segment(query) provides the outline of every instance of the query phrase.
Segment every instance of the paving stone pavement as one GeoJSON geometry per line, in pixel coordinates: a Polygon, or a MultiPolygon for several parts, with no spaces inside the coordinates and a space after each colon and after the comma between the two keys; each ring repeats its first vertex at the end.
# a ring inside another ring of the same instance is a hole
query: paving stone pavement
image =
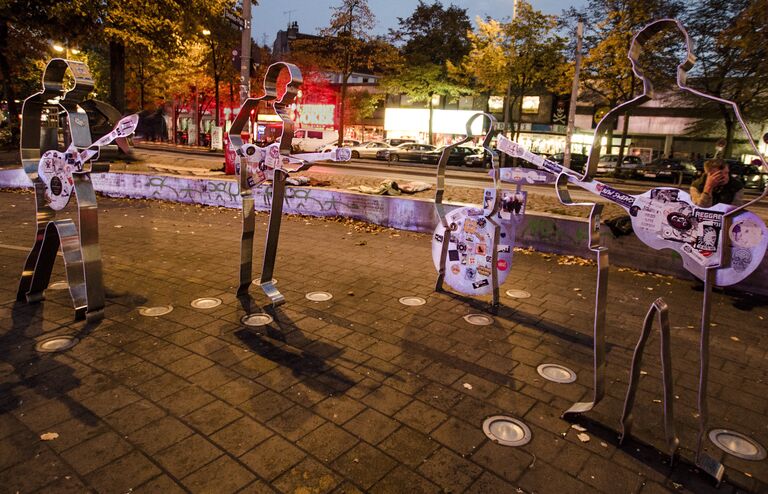
{"type": "MultiPolygon", "coordinates": [[[[100,199],[100,234],[107,294],[106,318],[98,324],[75,323],[67,291],[49,289],[42,304],[14,303],[18,277],[34,234],[34,202],[30,192],[0,193],[0,492],[284,492],[307,493],[398,492],[543,493],[768,492],[768,464],[725,456],[709,442],[706,449],[726,464],[726,481],[718,488],[689,465],[696,437],[697,333],[701,296],[691,282],[612,268],[609,284],[607,396],[595,409],[580,420],[591,440],[583,443],[560,414],[575,401],[588,398],[591,387],[591,333],[595,268],[536,253],[517,252],[505,287],[530,291],[531,299],[504,298],[491,326],[468,325],[463,315],[487,312],[487,302],[435,291],[429,236],[375,228],[376,234],[340,221],[285,217],[275,277],[288,302],[273,312],[276,322],[265,328],[246,328],[239,322],[247,307],[234,296],[239,264],[240,217],[237,211],[140,201],[100,199]],[[648,343],[635,413],[634,441],[619,447],[616,432],[628,378],[628,367],[647,306],[662,295],[671,307],[675,418],[682,445],[682,460],[670,467],[662,454],[661,381],[657,334],[648,343]],[[520,449],[496,445],[482,434],[482,419],[498,413],[518,417],[530,426],[534,440],[520,449]],[[569,366],[579,374],[574,384],[553,384],[539,377],[535,368],[546,361],[569,366]],[[57,334],[76,334],[81,343],[64,353],[36,354],[35,341],[57,334]],[[175,310],[162,317],[141,317],[138,307],[172,304],[175,310]],[[222,298],[223,305],[209,310],[192,309],[191,300],[206,296],[222,298]],[[423,296],[428,302],[419,308],[400,305],[399,296],[423,296]],[[305,299],[306,292],[329,291],[334,299],[319,303],[305,299]],[[47,431],[60,435],[50,442],[39,439],[47,431]]],[[[766,332],[767,300],[731,291],[715,294],[710,393],[711,426],[736,429],[768,445],[766,332]]],[[[268,216],[259,213],[256,244],[259,255],[268,216]]],[[[254,285],[252,312],[265,308],[266,299],[254,285]]],[[[64,279],[59,260],[52,280],[64,279]]]]}

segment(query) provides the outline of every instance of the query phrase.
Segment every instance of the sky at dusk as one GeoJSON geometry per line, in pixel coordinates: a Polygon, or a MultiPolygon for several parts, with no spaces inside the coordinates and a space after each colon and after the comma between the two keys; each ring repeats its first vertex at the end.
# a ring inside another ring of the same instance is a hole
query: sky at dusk
{"type": "MultiPolygon", "coordinates": [[[[341,0],[259,0],[259,5],[252,7],[253,22],[252,33],[254,40],[260,44],[265,43],[271,47],[278,30],[285,29],[289,21],[298,21],[300,32],[311,34],[316,34],[318,30],[328,25],[332,8],[341,4],[341,0]]],[[[376,26],[373,34],[386,34],[389,28],[397,28],[397,17],[408,17],[419,3],[414,0],[369,0],[369,5],[376,18],[376,26]]],[[[462,8],[466,8],[472,22],[478,15],[482,18],[489,16],[500,20],[511,17],[513,0],[443,0],[443,5],[448,6],[452,3],[462,8]]],[[[560,14],[562,10],[571,6],[581,7],[587,0],[534,0],[530,2],[537,9],[550,14],[560,14]]],[[[425,3],[430,4],[432,0],[426,0],[425,3]]]]}

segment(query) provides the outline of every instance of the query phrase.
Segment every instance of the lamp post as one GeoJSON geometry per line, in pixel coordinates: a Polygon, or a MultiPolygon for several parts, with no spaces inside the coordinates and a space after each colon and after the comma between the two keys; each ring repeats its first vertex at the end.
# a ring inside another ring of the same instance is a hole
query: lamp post
{"type": "Polygon", "coordinates": [[[202,33],[209,41],[212,57],[212,62],[214,83],[215,101],[215,124],[218,128],[220,126],[219,107],[220,109],[219,92],[219,77],[217,61],[215,47],[211,31],[203,28],[202,33]]]}

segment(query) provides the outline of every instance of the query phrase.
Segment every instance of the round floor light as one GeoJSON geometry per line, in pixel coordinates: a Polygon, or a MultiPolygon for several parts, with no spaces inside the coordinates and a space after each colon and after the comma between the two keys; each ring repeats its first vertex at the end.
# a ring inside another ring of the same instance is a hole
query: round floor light
{"type": "Polygon", "coordinates": [[[424,298],[416,296],[407,296],[399,298],[399,302],[403,305],[410,306],[418,306],[425,305],[426,301],[424,298]]]}
{"type": "Polygon", "coordinates": [[[506,416],[493,416],[486,419],[483,424],[483,431],[487,437],[496,443],[501,445],[518,447],[527,444],[532,438],[532,434],[530,428],[524,423],[518,419],[506,416]]]}
{"type": "Polygon", "coordinates": [[[310,292],[306,294],[306,298],[311,301],[318,302],[322,302],[327,301],[333,298],[333,296],[331,293],[319,291],[314,292],[310,292]]]}
{"type": "Polygon", "coordinates": [[[253,314],[246,315],[241,318],[241,323],[246,326],[253,327],[259,327],[268,325],[273,322],[273,318],[269,314],[263,313],[257,313],[253,314]]]}
{"type": "Polygon", "coordinates": [[[191,302],[191,307],[199,309],[211,309],[217,307],[222,304],[222,300],[218,298],[210,297],[205,297],[196,299],[191,302]]]}
{"type": "Polygon", "coordinates": [[[518,299],[524,299],[529,298],[532,296],[531,295],[528,291],[516,289],[510,289],[505,292],[508,297],[518,299]]]}
{"type": "Polygon", "coordinates": [[[572,370],[559,364],[542,364],[537,367],[537,371],[539,375],[548,380],[557,383],[562,383],[566,384],[576,381],[577,377],[576,373],[572,370]]]}
{"type": "Polygon", "coordinates": [[[493,324],[494,321],[493,318],[484,314],[468,314],[463,317],[464,320],[470,324],[478,326],[484,326],[493,324]]]}
{"type": "Polygon", "coordinates": [[[61,336],[56,336],[44,339],[36,344],[35,347],[36,351],[44,353],[52,353],[65,351],[75,346],[79,341],[78,339],[72,336],[63,335],[61,336]]]}
{"type": "Polygon", "coordinates": [[[165,315],[169,313],[173,310],[173,306],[169,305],[162,305],[164,306],[147,307],[143,307],[139,308],[139,314],[146,317],[157,317],[165,315]]]}
{"type": "Polygon", "coordinates": [[[759,461],[766,458],[766,451],[764,447],[751,438],[743,434],[733,431],[725,429],[714,429],[709,432],[709,438],[717,447],[729,454],[742,459],[754,461],[759,461]]]}
{"type": "Polygon", "coordinates": [[[49,289],[56,290],[65,290],[69,288],[69,285],[67,281],[58,281],[51,283],[48,287],[49,289]]]}

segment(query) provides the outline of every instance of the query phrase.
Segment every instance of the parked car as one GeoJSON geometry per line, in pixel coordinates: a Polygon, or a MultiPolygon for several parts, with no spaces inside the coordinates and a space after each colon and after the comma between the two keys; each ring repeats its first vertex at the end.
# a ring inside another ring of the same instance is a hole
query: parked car
{"type": "Polygon", "coordinates": [[[383,141],[387,143],[389,147],[396,147],[402,144],[411,143],[416,143],[416,139],[404,138],[388,138],[383,141]]]}
{"type": "MultiPolygon", "coordinates": [[[[457,166],[464,165],[466,156],[477,154],[478,149],[465,146],[458,146],[452,149],[448,157],[448,164],[457,166]]],[[[446,146],[442,146],[432,151],[426,152],[422,156],[422,162],[428,163],[437,164],[446,146]]]]}
{"type": "Polygon", "coordinates": [[[420,162],[422,155],[429,151],[433,151],[436,147],[426,144],[406,143],[395,147],[382,150],[377,152],[376,158],[394,162],[403,161],[420,162]]]}
{"type": "Polygon", "coordinates": [[[647,179],[662,181],[669,181],[675,183],[691,183],[698,175],[698,171],[692,162],[676,158],[657,158],[637,171],[639,177],[647,179]]]}
{"type": "MultiPolygon", "coordinates": [[[[618,159],[618,155],[606,155],[601,157],[597,165],[596,175],[611,175],[616,173],[618,159]]],[[[618,171],[623,176],[634,176],[637,170],[645,165],[638,156],[624,156],[622,159],[622,164],[618,171]]]]}
{"type": "Polygon", "coordinates": [[[353,159],[362,158],[376,158],[376,152],[387,149],[390,147],[386,142],[380,141],[367,141],[350,147],[352,156],[353,159]]]}
{"type": "MultiPolygon", "coordinates": [[[[360,145],[360,141],[352,139],[344,139],[341,147],[347,147],[351,148],[360,145]]],[[[337,141],[332,143],[327,144],[321,147],[318,151],[323,152],[328,151],[337,147],[337,141]]]]}
{"type": "MultiPolygon", "coordinates": [[[[465,166],[472,167],[478,167],[491,168],[491,156],[486,150],[482,149],[472,154],[468,155],[464,157],[464,162],[465,166]]],[[[497,163],[499,162],[499,155],[498,151],[493,150],[493,155],[497,163]]]]}
{"type": "Polygon", "coordinates": [[[730,177],[737,178],[743,183],[745,189],[754,189],[761,190],[768,186],[768,173],[762,170],[757,166],[751,164],[733,163],[732,160],[725,160],[729,162],[730,177]]]}
{"type": "Polygon", "coordinates": [[[293,152],[315,152],[321,149],[323,146],[335,144],[338,140],[338,132],[334,130],[330,131],[326,130],[302,129],[298,129],[294,131],[294,136],[291,142],[293,152]]]}
{"type": "MultiPolygon", "coordinates": [[[[586,164],[588,160],[588,156],[584,154],[578,153],[571,153],[571,161],[570,168],[575,171],[579,173],[583,173],[586,164]]],[[[550,160],[562,165],[563,165],[564,161],[564,153],[558,153],[549,157],[550,160]]]]}

